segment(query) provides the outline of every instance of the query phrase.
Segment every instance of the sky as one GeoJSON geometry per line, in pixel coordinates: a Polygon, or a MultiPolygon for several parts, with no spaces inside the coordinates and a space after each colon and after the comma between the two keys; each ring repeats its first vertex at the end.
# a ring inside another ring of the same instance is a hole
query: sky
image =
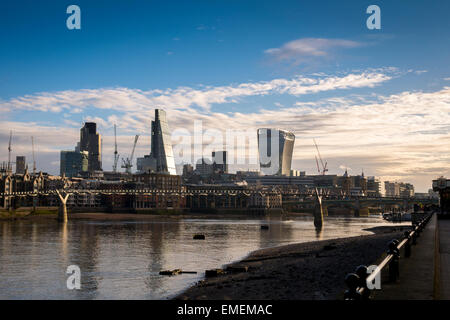
{"type": "MultiPolygon", "coordinates": [[[[13,130],[12,155],[24,155],[32,163],[31,136],[35,139],[37,168],[46,172],[59,173],[59,150],[72,150],[76,144],[83,121],[96,121],[103,138],[103,169],[111,170],[114,148],[113,126],[117,123],[119,155],[126,157],[131,151],[134,135],[140,134],[135,156],[148,155],[150,148],[150,129],[155,107],[166,110],[172,132],[193,132],[194,121],[202,121],[203,130],[229,130],[255,132],[258,127],[273,127],[293,131],[296,136],[292,168],[312,174],[317,174],[313,137],[318,143],[322,157],[327,161],[330,174],[342,174],[346,168],[352,176],[361,173],[386,180],[412,182],[420,193],[431,188],[431,180],[441,175],[450,176],[450,18],[450,1],[244,1],[192,1],[99,1],[0,1],[0,151],[0,161],[7,161],[9,132],[13,130]],[[366,25],[368,5],[377,4],[381,11],[381,29],[369,30],[366,25]],[[66,25],[68,5],[79,5],[81,12],[81,29],[69,30],[66,25]]],[[[256,169],[251,163],[231,165],[232,170],[256,169]]],[[[202,155],[193,151],[193,161],[202,155]]],[[[173,136],[174,147],[181,140],[173,136]]]]}

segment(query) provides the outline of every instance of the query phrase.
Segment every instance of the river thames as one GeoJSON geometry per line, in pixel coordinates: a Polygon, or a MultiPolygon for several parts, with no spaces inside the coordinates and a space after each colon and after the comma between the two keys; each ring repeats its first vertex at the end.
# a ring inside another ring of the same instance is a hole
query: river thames
{"type": "Polygon", "coordinates": [[[221,218],[213,219],[160,217],[150,220],[72,220],[65,224],[59,224],[54,221],[38,220],[0,221],[0,299],[170,299],[201,279],[206,269],[216,268],[244,257],[253,250],[287,244],[371,234],[363,229],[377,226],[392,225],[378,216],[360,218],[348,217],[326,217],[322,231],[318,232],[314,229],[312,217],[293,216],[266,218],[221,218]],[[69,265],[78,265],[81,271],[81,290],[68,290],[66,284],[68,276],[65,271],[69,265]],[[179,269],[198,272],[195,274],[184,274],[171,277],[158,275],[160,270],[179,269]],[[203,233],[207,240],[193,240],[193,234],[203,233]],[[268,230],[260,229],[263,224],[270,225],[268,230]]]}

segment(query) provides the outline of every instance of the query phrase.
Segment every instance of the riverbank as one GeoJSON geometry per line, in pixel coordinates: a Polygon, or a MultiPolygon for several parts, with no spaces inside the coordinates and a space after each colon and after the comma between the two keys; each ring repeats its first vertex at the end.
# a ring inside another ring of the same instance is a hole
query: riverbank
{"type": "Polygon", "coordinates": [[[229,274],[203,280],[176,297],[176,299],[187,300],[200,300],[204,299],[221,300],[269,299],[282,300],[326,300],[341,299],[346,288],[344,279],[347,274],[354,271],[358,265],[370,265],[375,263],[387,249],[387,243],[394,238],[401,237],[402,233],[397,231],[388,233],[384,227],[384,230],[379,229],[377,234],[296,244],[258,250],[253,252],[241,261],[228,265],[232,267],[244,266],[248,267],[248,272],[229,274]]]}

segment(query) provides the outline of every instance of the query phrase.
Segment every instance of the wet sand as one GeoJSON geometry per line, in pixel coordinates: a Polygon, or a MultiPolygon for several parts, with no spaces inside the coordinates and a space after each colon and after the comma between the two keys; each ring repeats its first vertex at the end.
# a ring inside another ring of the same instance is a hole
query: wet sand
{"type": "Polygon", "coordinates": [[[342,299],[343,293],[346,289],[344,279],[347,274],[354,271],[358,265],[370,265],[375,263],[387,249],[388,241],[402,236],[402,232],[383,232],[378,234],[296,244],[258,250],[252,253],[246,258],[229,266],[248,266],[248,272],[221,275],[217,277],[204,279],[175,298],[177,299],[188,300],[200,300],[204,299],[221,300],[267,299],[274,300],[325,300],[342,299]]]}

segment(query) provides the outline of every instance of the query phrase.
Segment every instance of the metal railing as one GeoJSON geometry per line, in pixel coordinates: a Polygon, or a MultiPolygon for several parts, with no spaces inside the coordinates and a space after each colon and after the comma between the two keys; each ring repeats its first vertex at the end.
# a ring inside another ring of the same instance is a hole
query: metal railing
{"type": "Polygon", "coordinates": [[[368,284],[372,284],[377,277],[381,277],[381,273],[383,269],[388,268],[389,282],[394,282],[398,279],[400,270],[399,266],[400,254],[400,250],[404,248],[404,257],[407,258],[411,256],[411,249],[412,245],[416,245],[417,241],[421,233],[431,218],[432,214],[429,214],[417,223],[413,225],[413,229],[410,231],[405,231],[402,240],[394,239],[388,243],[387,255],[379,265],[368,275],[368,268],[363,265],[357,267],[354,273],[349,273],[345,278],[345,282],[348,288],[344,294],[344,300],[369,300],[371,293],[371,289],[369,289],[368,284]]]}

